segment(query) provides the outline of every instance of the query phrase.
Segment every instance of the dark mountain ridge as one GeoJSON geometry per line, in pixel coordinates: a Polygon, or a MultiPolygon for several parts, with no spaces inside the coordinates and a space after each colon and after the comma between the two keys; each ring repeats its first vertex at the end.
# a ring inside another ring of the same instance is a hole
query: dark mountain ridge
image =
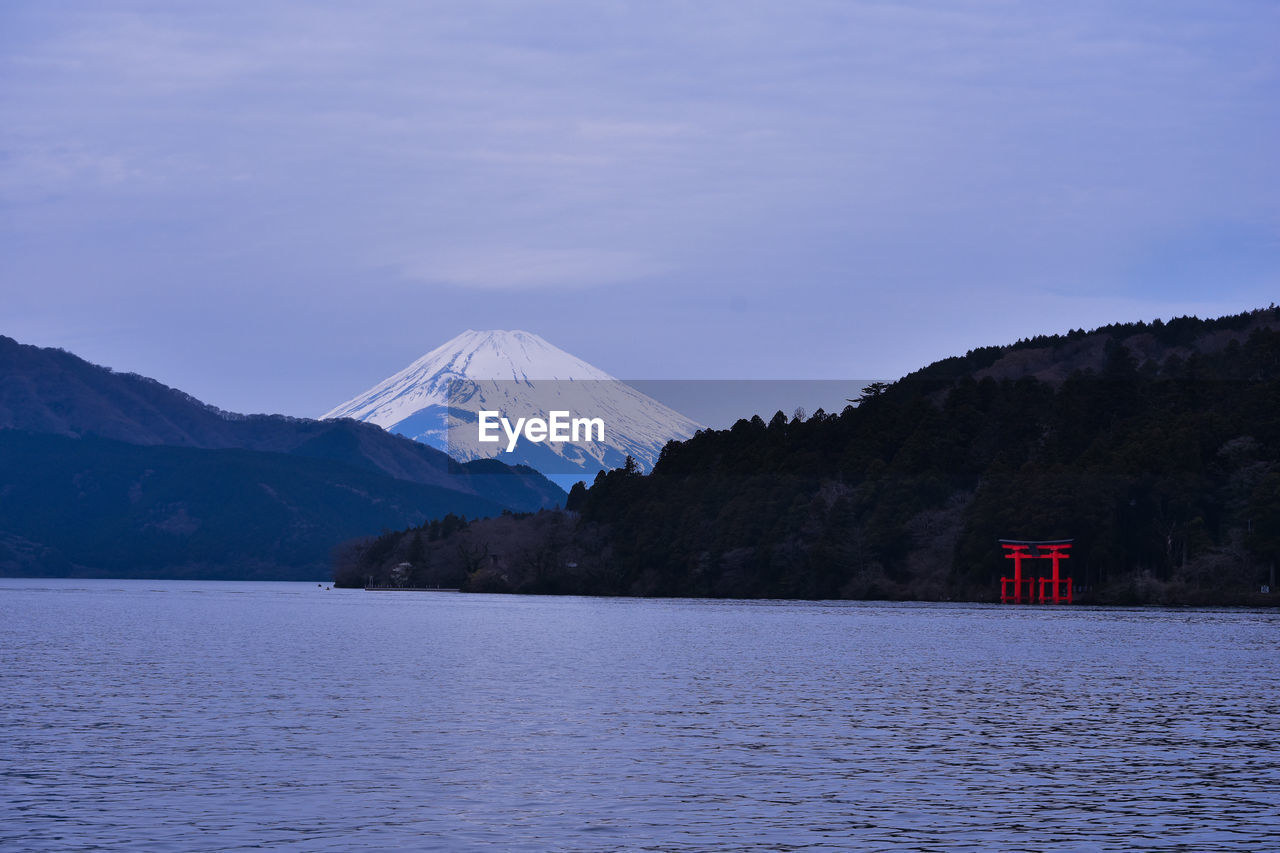
{"type": "MultiPolygon", "coordinates": [[[[73,437],[95,436],[138,445],[159,445],[213,449],[244,449],[336,460],[401,479],[483,496],[495,487],[492,467],[462,465],[440,451],[371,425],[348,419],[322,421],[277,415],[248,415],[226,412],[152,379],[95,365],[63,350],[33,347],[0,335],[0,428],[73,437]]],[[[507,482],[500,489],[512,509],[533,509],[562,503],[564,493],[531,469],[503,467],[524,490],[507,482]]]]}
{"type": "Polygon", "coordinates": [[[998,538],[1077,540],[1066,569],[1085,600],[1112,602],[1258,603],[1274,600],[1258,591],[1271,584],[1280,549],[1280,312],[1274,306],[1228,318],[1123,324],[985,348],[934,363],[894,383],[850,390],[860,404],[800,421],[778,413],[767,423],[758,417],[667,446],[650,476],[617,469],[570,493],[567,512],[476,522],[416,548],[422,531],[392,534],[346,549],[335,569],[338,580],[383,575],[387,567],[420,553],[428,576],[474,589],[599,594],[816,598],[993,599],[1005,566],[998,538]]]}
{"type": "Polygon", "coordinates": [[[532,469],[459,463],[435,449],[352,420],[320,421],[272,415],[241,415],[222,411],[151,379],[101,368],[64,351],[25,346],[0,336],[0,574],[290,578],[324,578],[332,546],[348,538],[455,514],[472,517],[558,506],[565,493],[532,469]]]}
{"type": "Polygon", "coordinates": [[[1106,367],[1109,350],[1122,345],[1140,365],[1149,361],[1157,365],[1174,357],[1176,364],[1194,355],[1209,355],[1223,351],[1233,343],[1240,345],[1256,330],[1280,328],[1271,308],[1217,318],[1176,317],[1166,322],[1161,320],[1111,324],[1091,331],[1076,329],[1060,335],[1041,335],[1020,340],[1010,345],[982,347],[957,357],[942,359],[904,377],[903,382],[952,382],[962,378],[1003,380],[1027,377],[1052,384],[1059,384],[1075,373],[1091,371],[1098,376],[1106,367]]]}
{"type": "Polygon", "coordinates": [[[323,580],[333,545],[349,538],[456,513],[473,518],[500,514],[505,508],[497,502],[435,486],[409,482],[331,460],[231,448],[214,450],[163,445],[133,445],[92,436],[80,439],[0,429],[0,574],[29,576],[173,577],[215,579],[323,580]]]}

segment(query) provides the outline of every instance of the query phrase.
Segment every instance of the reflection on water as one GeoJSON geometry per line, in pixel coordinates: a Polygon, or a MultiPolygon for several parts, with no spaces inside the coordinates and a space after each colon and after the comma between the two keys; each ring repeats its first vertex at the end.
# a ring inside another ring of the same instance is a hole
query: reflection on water
{"type": "Polygon", "coordinates": [[[900,850],[1263,850],[1280,834],[1280,669],[1276,662],[1278,615],[1256,611],[1048,609],[947,605],[609,600],[340,591],[304,584],[6,580],[0,588],[0,850],[482,850],[900,850]]]}

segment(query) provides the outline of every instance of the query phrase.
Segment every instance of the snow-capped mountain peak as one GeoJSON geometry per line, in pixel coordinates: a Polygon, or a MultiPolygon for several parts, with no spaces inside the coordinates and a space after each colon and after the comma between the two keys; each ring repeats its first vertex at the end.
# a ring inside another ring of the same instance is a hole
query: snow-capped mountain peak
{"type": "Polygon", "coordinates": [[[614,377],[554,346],[536,334],[518,330],[475,331],[470,329],[427,353],[404,369],[365,392],[322,415],[322,419],[347,417],[374,423],[388,429],[429,404],[447,404],[451,387],[456,380],[530,381],[539,380],[593,380],[612,381],[614,377]]]}
{"type": "Polygon", "coordinates": [[[619,466],[628,454],[648,470],[666,441],[690,437],[700,425],[532,333],[521,331],[485,331],[467,330],[367,391],[330,410],[323,418],[347,417],[370,422],[444,450],[463,461],[494,456],[509,464],[526,463],[548,475],[569,473],[589,479],[597,470],[619,466]],[[496,410],[513,417],[546,417],[551,410],[571,411],[576,415],[602,418],[608,426],[605,442],[574,444],[523,444],[515,452],[506,452],[504,443],[487,444],[477,440],[476,415],[481,410],[496,410]]]}

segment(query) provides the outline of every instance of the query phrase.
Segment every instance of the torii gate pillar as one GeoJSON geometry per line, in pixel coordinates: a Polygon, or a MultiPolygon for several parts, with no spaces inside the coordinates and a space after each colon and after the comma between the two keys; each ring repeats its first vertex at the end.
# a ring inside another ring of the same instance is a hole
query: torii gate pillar
{"type": "Polygon", "coordinates": [[[1015,543],[1002,544],[1007,550],[1005,557],[1014,561],[1014,578],[1001,577],[1001,603],[1023,603],[1023,587],[1026,586],[1026,600],[1030,603],[1033,599],[1033,595],[1030,578],[1025,581],[1022,577],[1022,560],[1033,556],[1029,551],[1029,544],[1015,543]]]}

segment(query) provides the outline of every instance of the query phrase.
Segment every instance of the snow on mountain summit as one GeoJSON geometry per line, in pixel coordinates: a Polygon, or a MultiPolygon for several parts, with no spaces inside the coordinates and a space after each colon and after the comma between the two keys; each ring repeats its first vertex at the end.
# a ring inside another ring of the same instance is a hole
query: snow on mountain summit
{"type": "Polygon", "coordinates": [[[614,377],[554,346],[536,334],[518,330],[466,331],[430,351],[404,369],[370,389],[322,415],[321,419],[348,417],[373,423],[388,429],[429,405],[448,403],[450,389],[457,380],[524,381],[541,380],[590,380],[615,381],[614,377]]]}
{"type": "Polygon", "coordinates": [[[690,437],[700,425],[533,333],[521,331],[483,331],[467,330],[367,391],[330,410],[323,418],[355,418],[442,449],[463,461],[494,456],[509,464],[527,464],[550,476],[558,474],[590,479],[596,471],[621,465],[627,455],[633,456],[645,470],[651,468],[666,441],[690,437]],[[546,417],[553,409],[603,419],[607,425],[605,442],[564,444],[523,442],[511,453],[504,444],[480,443],[476,427],[477,413],[482,410],[500,411],[514,422],[517,417],[546,417]]]}

